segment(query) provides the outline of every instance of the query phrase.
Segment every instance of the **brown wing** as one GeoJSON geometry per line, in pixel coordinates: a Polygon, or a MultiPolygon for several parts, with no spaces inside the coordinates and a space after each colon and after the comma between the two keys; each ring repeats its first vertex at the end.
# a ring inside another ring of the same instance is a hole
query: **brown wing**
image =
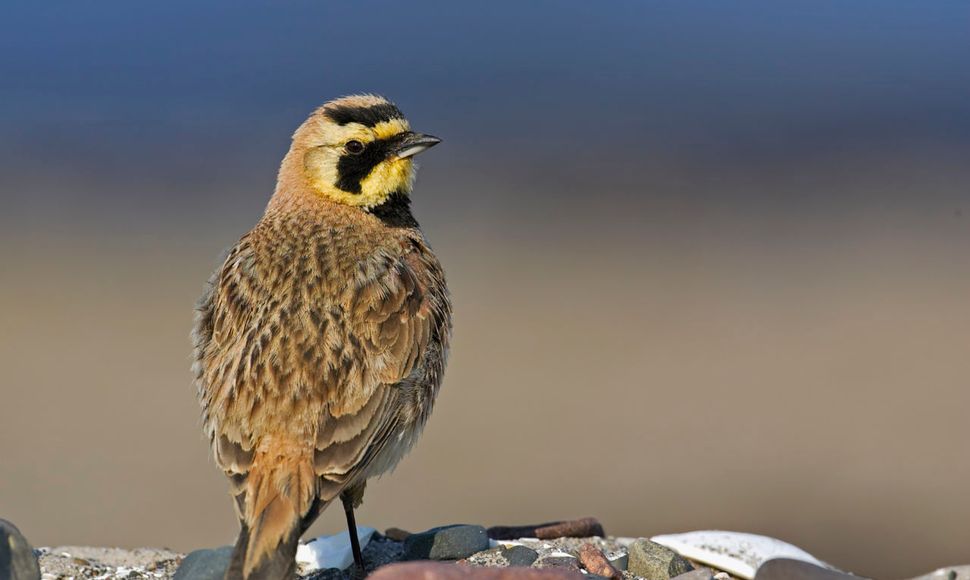
{"type": "Polygon", "coordinates": [[[350,286],[318,287],[333,277],[325,249],[307,252],[277,252],[272,261],[259,263],[252,243],[245,237],[230,253],[200,302],[194,331],[196,369],[204,420],[217,463],[236,484],[237,500],[242,516],[247,476],[257,453],[267,439],[276,438],[283,426],[311,425],[302,432],[290,432],[290,439],[308,438],[312,448],[312,469],[317,477],[316,495],[327,502],[337,495],[377,454],[404,423],[418,419],[438,387],[450,314],[440,265],[418,240],[412,240],[403,255],[378,257],[371,263],[354,269],[350,286]]]}
{"type": "Polygon", "coordinates": [[[192,335],[194,346],[194,370],[202,412],[204,429],[211,442],[214,457],[217,464],[231,480],[238,513],[242,519],[245,501],[244,485],[254,457],[254,442],[250,434],[239,428],[234,422],[225,420],[225,399],[232,394],[235,368],[241,365],[239,342],[251,313],[252,304],[261,298],[252,277],[253,252],[246,237],[228,251],[221,267],[214,272],[197,304],[194,329],[192,335]],[[244,283],[250,295],[250,300],[240,290],[244,283]]]}
{"type": "Polygon", "coordinates": [[[338,398],[329,407],[318,434],[314,462],[316,473],[321,476],[321,497],[327,499],[334,497],[386,449],[391,438],[400,437],[407,426],[425,418],[437,389],[449,331],[450,310],[442,271],[437,261],[420,240],[409,240],[405,255],[383,259],[382,273],[359,284],[350,295],[349,305],[351,339],[368,366],[360,390],[364,396],[350,400],[338,398]],[[353,401],[367,401],[358,407],[353,401]]]}

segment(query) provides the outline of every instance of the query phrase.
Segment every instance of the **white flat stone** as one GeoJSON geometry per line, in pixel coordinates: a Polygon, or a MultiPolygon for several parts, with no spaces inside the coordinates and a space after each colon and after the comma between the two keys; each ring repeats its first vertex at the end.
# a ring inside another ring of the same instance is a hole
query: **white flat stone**
{"type": "MultiPolygon", "coordinates": [[[[297,551],[296,560],[299,566],[306,572],[330,568],[346,569],[354,563],[353,554],[348,531],[329,536],[321,536],[299,545],[297,551]]],[[[362,550],[366,547],[376,530],[369,527],[358,526],[357,531],[360,544],[362,550]]]]}
{"type": "Polygon", "coordinates": [[[827,568],[831,567],[800,548],[777,539],[754,534],[726,531],[696,531],[684,533],[653,536],[650,540],[671,549],[686,558],[697,561],[747,580],[753,579],[759,566],[770,559],[779,558],[788,558],[807,562],[827,568]]]}
{"type": "Polygon", "coordinates": [[[970,565],[962,566],[942,568],[930,573],[915,578],[912,580],[965,580],[970,579],[970,565]]]}

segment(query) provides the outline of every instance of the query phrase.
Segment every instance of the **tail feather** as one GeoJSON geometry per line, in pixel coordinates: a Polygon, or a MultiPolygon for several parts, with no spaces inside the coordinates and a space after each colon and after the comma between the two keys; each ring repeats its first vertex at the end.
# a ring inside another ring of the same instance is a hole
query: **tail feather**
{"type": "Polygon", "coordinates": [[[247,549],[252,535],[250,529],[244,524],[241,530],[225,575],[225,580],[288,580],[296,577],[296,562],[295,558],[301,532],[298,528],[294,529],[272,550],[263,554],[257,561],[253,561],[248,557],[251,552],[247,549]]]}
{"type": "Polygon", "coordinates": [[[237,500],[240,510],[241,529],[226,575],[226,580],[289,580],[295,576],[295,556],[300,536],[308,525],[307,517],[317,513],[317,486],[311,458],[297,457],[286,459],[277,454],[261,458],[259,453],[240,488],[237,500]]]}

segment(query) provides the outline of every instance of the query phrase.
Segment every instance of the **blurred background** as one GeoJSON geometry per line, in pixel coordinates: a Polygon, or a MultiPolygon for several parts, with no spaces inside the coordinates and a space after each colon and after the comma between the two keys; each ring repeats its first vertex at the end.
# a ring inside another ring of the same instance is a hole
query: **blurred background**
{"type": "MultiPolygon", "coordinates": [[[[188,338],[195,300],[220,254],[261,216],[292,131],[316,105],[342,94],[375,91],[396,100],[416,129],[441,136],[445,143],[425,156],[414,199],[417,216],[446,267],[457,313],[453,354],[437,409],[418,447],[395,473],[371,485],[358,522],[416,530],[447,523],[515,524],[596,515],[613,535],[647,535],[702,529],[730,529],[774,535],[854,573],[894,579],[970,560],[970,455],[967,451],[970,362],[970,66],[970,7],[965,2],[835,1],[530,2],[526,3],[370,2],[365,6],[317,2],[104,2],[7,2],[0,18],[0,476],[0,515],[16,522],[35,545],[163,546],[181,550],[230,543],[237,529],[224,482],[200,433],[188,338]]],[[[329,510],[313,529],[314,534],[343,530],[341,510],[329,510]]]]}

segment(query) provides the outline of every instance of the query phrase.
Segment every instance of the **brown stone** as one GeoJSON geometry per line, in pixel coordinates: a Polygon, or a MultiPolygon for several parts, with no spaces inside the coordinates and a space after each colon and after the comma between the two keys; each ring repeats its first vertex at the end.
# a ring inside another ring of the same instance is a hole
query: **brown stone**
{"type": "Polygon", "coordinates": [[[550,569],[525,568],[521,567],[497,568],[468,567],[450,563],[430,562],[420,562],[396,563],[379,568],[369,576],[367,580],[585,580],[584,576],[580,572],[556,568],[550,569]]]}
{"type": "Polygon", "coordinates": [[[616,580],[622,580],[623,576],[617,569],[612,566],[602,551],[591,543],[584,543],[579,550],[579,559],[585,569],[590,573],[616,580]]]}

